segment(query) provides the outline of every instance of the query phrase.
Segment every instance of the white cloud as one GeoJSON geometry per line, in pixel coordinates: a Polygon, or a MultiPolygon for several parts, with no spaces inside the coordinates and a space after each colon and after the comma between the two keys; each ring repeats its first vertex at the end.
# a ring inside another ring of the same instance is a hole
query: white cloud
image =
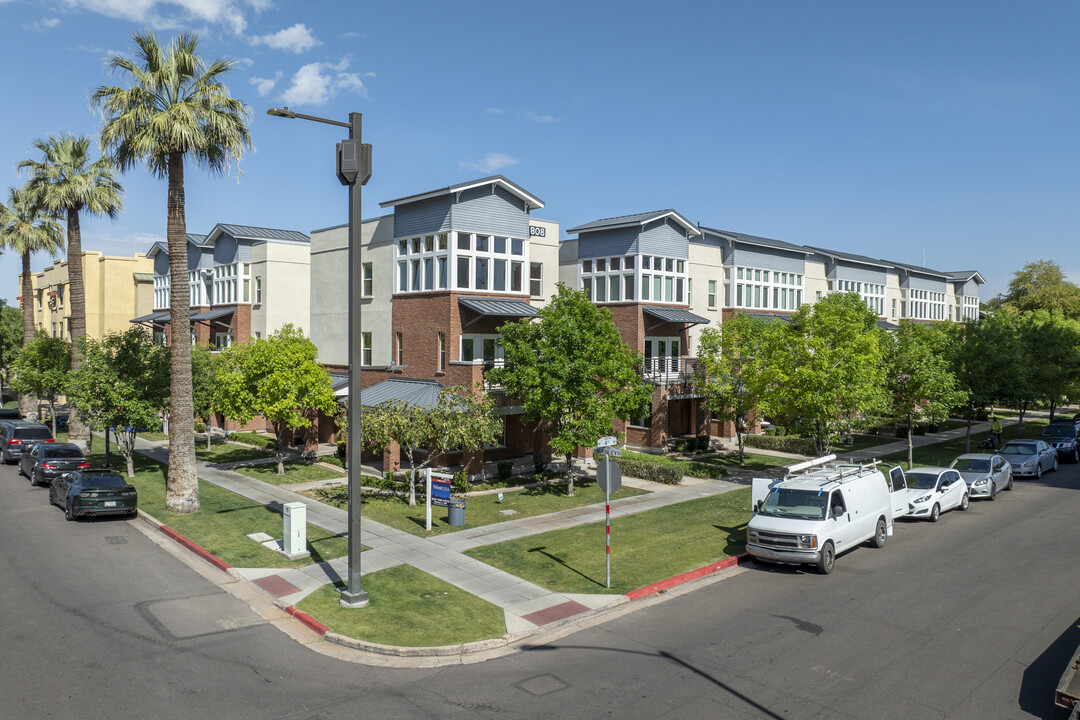
{"type": "Polygon", "coordinates": [[[270,94],[278,82],[283,76],[282,72],[278,71],[273,78],[264,78],[254,77],[250,78],[250,82],[255,86],[257,94],[261,97],[265,97],[270,94]]]}
{"type": "Polygon", "coordinates": [[[282,100],[288,105],[322,105],[340,92],[352,92],[366,97],[366,87],[362,78],[374,77],[374,73],[350,73],[344,72],[348,67],[350,58],[346,57],[337,63],[312,63],[302,66],[293,77],[290,85],[282,94],[282,100]]]}
{"type": "Polygon", "coordinates": [[[272,48],[300,54],[321,44],[314,36],[311,31],[304,23],[300,23],[279,31],[275,33],[252,38],[253,44],[264,44],[272,48]]]}
{"type": "Polygon", "coordinates": [[[488,174],[495,173],[504,168],[518,164],[518,159],[500,152],[492,152],[484,156],[481,160],[475,162],[459,161],[459,168],[481,172],[488,174]]]}
{"type": "Polygon", "coordinates": [[[54,17],[50,18],[44,18],[31,24],[31,28],[36,31],[42,31],[56,28],[61,25],[61,19],[54,17]]]}
{"type": "MultiPolygon", "coordinates": [[[[246,27],[246,18],[237,0],[64,0],[69,7],[96,12],[110,17],[122,19],[156,28],[172,28],[180,26],[185,21],[193,20],[227,26],[236,34],[242,33],[246,27]]],[[[249,0],[245,3],[257,11],[265,7],[265,0],[249,0]]]]}
{"type": "Polygon", "coordinates": [[[547,123],[558,122],[558,118],[550,115],[542,115],[528,110],[525,114],[526,118],[537,123],[547,123]]]}
{"type": "Polygon", "coordinates": [[[497,108],[489,107],[484,109],[484,113],[485,112],[489,114],[494,114],[501,115],[506,114],[504,110],[497,108]]]}

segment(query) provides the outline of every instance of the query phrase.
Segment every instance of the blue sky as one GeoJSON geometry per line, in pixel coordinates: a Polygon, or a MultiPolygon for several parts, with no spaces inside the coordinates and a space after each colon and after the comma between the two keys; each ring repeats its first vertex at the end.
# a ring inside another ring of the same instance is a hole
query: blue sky
{"type": "MultiPolygon", "coordinates": [[[[205,234],[219,221],[309,231],[347,221],[346,193],[334,176],[333,148],[345,129],[266,116],[273,106],[345,121],[349,112],[364,112],[364,141],[374,144],[374,174],[364,191],[364,217],[381,214],[378,202],[500,172],[547,202],[535,215],[570,227],[596,219],[671,207],[702,225],[950,270],[978,269],[986,279],[984,299],[1004,291],[1013,272],[1030,260],[1054,259],[1079,282],[1080,114],[1080,3],[921,0],[640,2],[402,2],[251,0],[0,0],[0,50],[5,106],[0,122],[0,192],[24,182],[14,166],[32,155],[32,140],[62,131],[96,136],[99,120],[87,101],[93,87],[123,82],[104,68],[107,56],[132,52],[131,33],[149,27],[167,42],[181,29],[200,32],[203,57],[233,56],[241,65],[228,82],[232,94],[251,105],[254,148],[226,178],[187,166],[187,230],[205,234]]],[[[83,247],[120,255],[145,251],[165,234],[166,183],[137,168],[123,176],[126,208],[118,220],[83,219],[83,247]]],[[[20,260],[9,251],[0,258],[0,297],[15,301],[20,260]]],[[[35,256],[34,271],[52,260],[35,256]]]]}

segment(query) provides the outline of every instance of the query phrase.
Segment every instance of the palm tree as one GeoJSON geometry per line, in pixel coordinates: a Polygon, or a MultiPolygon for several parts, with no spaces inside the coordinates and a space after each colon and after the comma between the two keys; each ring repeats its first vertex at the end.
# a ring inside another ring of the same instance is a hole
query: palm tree
{"type": "Polygon", "coordinates": [[[220,78],[238,66],[234,60],[220,58],[207,65],[197,53],[198,35],[181,33],[168,48],[163,48],[152,32],[133,34],[138,48],[134,59],[114,55],[108,62],[111,69],[127,76],[129,88],[99,86],[91,93],[91,101],[103,111],[101,143],[122,171],[144,162],[151,173],[168,181],[167,228],[171,291],[171,392],[169,412],[170,457],[165,508],[173,513],[191,513],[200,509],[194,451],[194,414],[191,363],[188,274],[184,184],[184,163],[186,155],[213,174],[225,173],[252,143],[247,125],[252,113],[246,104],[232,97],[220,78]]]}
{"type": "MultiPolygon", "coordinates": [[[[36,202],[58,217],[66,217],[70,314],[71,366],[73,371],[82,363],[78,340],[86,335],[85,291],[83,277],[80,216],[83,212],[96,216],[118,217],[122,204],[123,189],[114,178],[114,166],[107,156],[91,161],[90,151],[91,139],[85,136],[76,137],[67,133],[34,142],[34,147],[42,153],[42,160],[25,160],[19,164],[19,169],[29,169],[30,179],[26,188],[34,194],[36,202]]],[[[91,430],[78,417],[77,408],[72,408],[69,419],[69,440],[88,450],[91,430]]]]}
{"type": "MultiPolygon", "coordinates": [[[[33,309],[34,301],[31,282],[30,255],[36,252],[46,252],[55,257],[62,249],[63,232],[54,216],[35,202],[34,195],[27,189],[9,188],[8,205],[0,204],[0,244],[20,254],[22,259],[21,288],[21,302],[23,321],[23,344],[33,341],[35,335],[33,309]]],[[[20,412],[26,417],[34,414],[33,398],[23,395],[20,399],[20,412]]]]}

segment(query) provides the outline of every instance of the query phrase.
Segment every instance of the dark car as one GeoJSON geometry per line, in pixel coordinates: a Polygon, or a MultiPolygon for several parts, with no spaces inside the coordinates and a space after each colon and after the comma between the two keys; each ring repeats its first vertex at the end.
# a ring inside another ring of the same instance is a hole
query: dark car
{"type": "Polygon", "coordinates": [[[50,503],[64,508],[66,520],[73,520],[81,516],[123,515],[134,518],[137,514],[137,491],[118,472],[110,470],[83,470],[69,472],[58,476],[50,486],[49,497],[50,503]]]}
{"type": "Polygon", "coordinates": [[[35,422],[13,421],[2,421],[0,425],[0,458],[4,463],[11,464],[19,460],[25,448],[32,444],[41,442],[50,443],[54,442],[51,431],[46,425],[35,422]]]}
{"type": "Polygon", "coordinates": [[[0,421],[11,420],[22,420],[22,416],[18,408],[0,408],[0,421]]]}
{"type": "Polygon", "coordinates": [[[32,485],[39,486],[47,486],[59,475],[74,470],[82,470],[90,466],[82,451],[77,445],[65,443],[50,443],[40,442],[28,446],[20,458],[20,474],[29,478],[32,485]]]}
{"type": "Polygon", "coordinates": [[[1044,428],[1040,433],[1038,438],[1045,441],[1057,451],[1059,458],[1073,462],[1080,462],[1080,447],[1078,447],[1078,431],[1080,431],[1080,424],[1071,420],[1056,420],[1044,428]]]}

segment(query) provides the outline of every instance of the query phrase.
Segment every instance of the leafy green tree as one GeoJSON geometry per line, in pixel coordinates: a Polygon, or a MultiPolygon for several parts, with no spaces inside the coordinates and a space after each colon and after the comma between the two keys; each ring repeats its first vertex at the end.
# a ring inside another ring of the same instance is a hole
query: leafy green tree
{"type": "Polygon", "coordinates": [[[1080,322],[1066,318],[1060,311],[1037,310],[1021,315],[1019,327],[1021,341],[1028,357],[1027,363],[1029,386],[1035,397],[1049,407],[1050,419],[1053,420],[1056,409],[1075,393],[1080,380],[1080,322]]]}
{"type": "Polygon", "coordinates": [[[160,416],[168,402],[169,382],[169,351],[153,343],[152,338],[143,328],[133,327],[122,333],[110,333],[101,340],[85,337],[81,341],[85,361],[72,373],[68,388],[69,398],[79,406],[92,429],[108,432],[108,428],[114,428],[114,438],[125,460],[128,477],[134,477],[133,457],[136,438],[140,428],[155,428],[160,421],[160,416]]]}
{"type": "Polygon", "coordinates": [[[751,414],[756,411],[761,401],[760,371],[758,366],[761,341],[764,333],[764,321],[740,312],[724,320],[720,329],[708,327],[703,330],[698,345],[698,373],[694,384],[704,396],[705,405],[715,419],[734,422],[738,446],[740,466],[744,461],[744,440],[750,424],[751,414]]]}
{"type": "Polygon", "coordinates": [[[875,316],[856,293],[835,293],[813,304],[802,306],[788,323],[768,323],[763,336],[761,355],[762,409],[768,414],[800,419],[810,426],[818,452],[825,453],[857,416],[881,413],[889,405],[885,387],[885,366],[880,335],[875,316]]]}
{"type": "Polygon", "coordinates": [[[21,314],[19,309],[8,305],[0,298],[0,371],[6,379],[9,370],[22,345],[22,337],[21,314]]]}
{"type": "Polygon", "coordinates": [[[1015,273],[1004,295],[996,299],[996,306],[1009,306],[1021,312],[1028,312],[1037,310],[1058,311],[1068,318],[1080,321],[1080,287],[1068,280],[1059,265],[1055,261],[1039,260],[1027,264],[1020,270],[1015,273]]]}
{"type": "Polygon", "coordinates": [[[192,350],[193,407],[195,416],[203,418],[206,428],[206,444],[208,451],[211,447],[210,421],[215,411],[215,403],[219,369],[221,365],[220,356],[213,354],[207,346],[195,345],[192,350]]]}
{"type": "Polygon", "coordinates": [[[165,509],[174,513],[193,513],[199,509],[192,419],[194,415],[190,346],[186,341],[190,302],[184,184],[185,158],[217,175],[232,167],[252,143],[247,125],[251,115],[248,105],[232,97],[221,79],[239,66],[235,60],[220,58],[208,64],[198,54],[198,35],[183,33],[166,49],[150,31],[133,35],[138,49],[134,59],[116,54],[107,61],[110,68],[125,75],[130,87],[97,87],[90,100],[104,112],[100,143],[123,172],[142,162],[154,176],[168,180],[167,235],[171,285],[170,321],[175,333],[171,354],[170,453],[165,509]]]}
{"type": "Polygon", "coordinates": [[[913,465],[913,440],[915,424],[922,421],[939,422],[947,419],[949,411],[963,401],[964,395],[958,388],[945,351],[948,338],[944,331],[921,323],[903,322],[895,332],[885,335],[887,370],[886,380],[891,402],[891,416],[905,419],[907,425],[908,469],[913,465]]]}
{"type": "Polygon", "coordinates": [[[397,443],[410,462],[408,505],[416,506],[416,478],[420,471],[429,466],[435,459],[455,450],[476,451],[495,441],[500,433],[501,421],[493,414],[493,398],[480,386],[473,388],[456,386],[441,390],[434,406],[411,405],[399,400],[389,400],[372,407],[362,408],[360,416],[362,440],[376,449],[383,450],[393,442],[397,443]],[[415,454],[418,449],[426,453],[423,460],[418,463],[415,454]]]}
{"type": "Polygon", "coordinates": [[[611,433],[614,419],[637,416],[650,401],[653,389],[640,377],[641,354],[628,347],[622,339],[609,310],[593,304],[584,292],[573,290],[560,283],[550,303],[538,311],[537,317],[504,324],[500,329],[506,367],[491,371],[492,381],[503,386],[508,396],[520,398],[526,419],[540,421],[549,433],[551,448],[566,459],[569,497],[574,495],[572,454],[580,446],[590,447],[601,437],[611,433]]]}
{"type": "MultiPolygon", "coordinates": [[[[31,342],[35,336],[34,322],[33,291],[31,279],[30,258],[33,253],[45,252],[54,257],[60,252],[62,245],[62,231],[54,216],[36,202],[33,194],[25,189],[9,188],[8,204],[0,203],[0,241],[4,247],[9,248],[21,256],[22,268],[20,284],[23,335],[23,344],[31,342]]],[[[34,400],[30,395],[24,394],[20,398],[20,410],[24,417],[34,414],[34,400]]]]}
{"type": "Polygon", "coordinates": [[[52,420],[52,430],[54,437],[56,432],[56,417],[55,406],[57,398],[64,393],[71,371],[70,367],[71,345],[65,339],[49,337],[40,331],[35,338],[24,346],[12,366],[15,375],[12,379],[12,388],[25,395],[46,399],[49,403],[52,420]]]}
{"type": "Polygon", "coordinates": [[[278,475],[285,475],[284,459],[293,428],[306,428],[312,426],[306,410],[317,409],[330,414],[336,405],[330,376],[317,361],[318,349],[301,331],[289,323],[266,338],[228,348],[222,351],[214,406],[226,416],[243,424],[260,414],[270,421],[275,431],[278,475]]]}
{"type": "MultiPolygon", "coordinates": [[[[66,219],[70,324],[70,337],[76,351],[71,353],[71,369],[75,370],[81,362],[78,342],[86,333],[85,292],[83,274],[80,215],[86,213],[95,216],[118,217],[122,204],[123,189],[114,177],[114,168],[109,158],[103,157],[93,160],[90,152],[91,138],[64,134],[34,141],[34,147],[43,155],[41,160],[25,160],[19,164],[20,170],[28,170],[30,178],[27,187],[38,203],[57,216],[66,219]]],[[[87,451],[90,441],[90,430],[80,419],[77,406],[72,406],[69,415],[69,440],[87,451]]]]}

